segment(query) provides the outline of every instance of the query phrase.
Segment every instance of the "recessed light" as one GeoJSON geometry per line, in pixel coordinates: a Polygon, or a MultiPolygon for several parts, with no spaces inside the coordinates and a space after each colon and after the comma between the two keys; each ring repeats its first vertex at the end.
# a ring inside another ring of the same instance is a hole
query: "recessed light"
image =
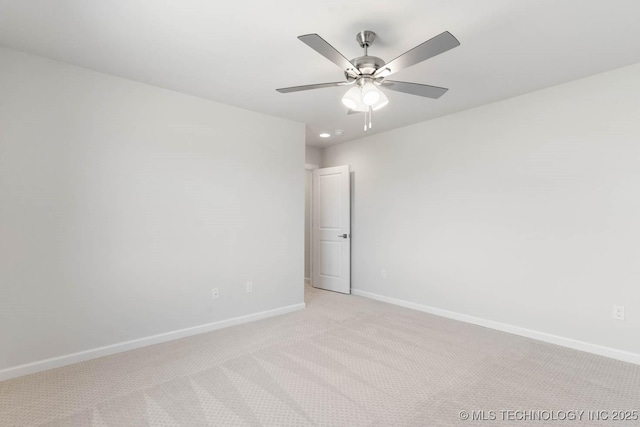
{"type": "Polygon", "coordinates": [[[344,134],[344,130],[340,129],[337,129],[334,131],[335,135],[340,136],[344,134]]]}
{"type": "Polygon", "coordinates": [[[328,133],[321,133],[319,136],[322,138],[329,138],[331,135],[328,133]]]}

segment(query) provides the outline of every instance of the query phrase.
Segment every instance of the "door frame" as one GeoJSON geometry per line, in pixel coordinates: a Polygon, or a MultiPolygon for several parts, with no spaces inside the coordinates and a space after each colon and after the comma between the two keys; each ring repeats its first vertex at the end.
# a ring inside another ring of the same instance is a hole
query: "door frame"
{"type": "MultiPolygon", "coordinates": [[[[309,228],[310,226],[309,235],[309,272],[310,278],[304,277],[305,285],[307,282],[307,278],[309,286],[313,286],[313,175],[312,171],[321,167],[318,165],[305,163],[305,174],[310,171],[310,183],[308,191],[309,201],[309,228]]],[[[305,242],[305,246],[308,244],[305,242]]],[[[305,209],[307,208],[305,205],[305,209]]],[[[305,178],[306,181],[306,175],[305,178]]]]}

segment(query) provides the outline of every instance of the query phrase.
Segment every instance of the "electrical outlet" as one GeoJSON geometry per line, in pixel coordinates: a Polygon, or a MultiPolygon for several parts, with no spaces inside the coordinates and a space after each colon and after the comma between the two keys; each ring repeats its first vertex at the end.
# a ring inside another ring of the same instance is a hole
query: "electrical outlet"
{"type": "Polygon", "coordinates": [[[382,278],[386,278],[387,276],[387,272],[384,268],[382,271],[381,269],[381,276],[382,278]]]}
{"type": "Polygon", "coordinates": [[[246,283],[246,292],[248,293],[252,293],[253,291],[253,282],[250,281],[246,283]]]}
{"type": "Polygon", "coordinates": [[[613,315],[614,319],[619,320],[623,320],[625,319],[624,306],[616,305],[614,305],[613,308],[613,315]]]}
{"type": "Polygon", "coordinates": [[[212,288],[212,298],[213,300],[217,300],[219,297],[219,289],[217,288],[212,288]]]}

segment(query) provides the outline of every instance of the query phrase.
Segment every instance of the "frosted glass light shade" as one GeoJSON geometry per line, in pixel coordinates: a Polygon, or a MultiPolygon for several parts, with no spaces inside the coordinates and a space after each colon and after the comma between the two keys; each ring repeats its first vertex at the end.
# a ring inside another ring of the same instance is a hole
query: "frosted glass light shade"
{"type": "Polygon", "coordinates": [[[342,103],[351,110],[355,110],[360,102],[361,96],[361,92],[359,87],[355,86],[348,90],[345,94],[342,99],[342,103]]]}
{"type": "Polygon", "coordinates": [[[389,101],[386,95],[380,90],[379,89],[380,97],[379,101],[373,105],[372,106],[372,110],[376,111],[382,108],[387,105],[389,101]]]}
{"type": "Polygon", "coordinates": [[[362,101],[365,105],[372,106],[377,103],[380,99],[381,92],[377,89],[373,83],[368,82],[363,85],[362,90],[362,101]]]}
{"type": "Polygon", "coordinates": [[[342,99],[343,104],[349,108],[350,110],[363,112],[368,110],[369,107],[365,105],[362,101],[361,96],[361,90],[359,86],[354,86],[346,92],[342,99]]]}

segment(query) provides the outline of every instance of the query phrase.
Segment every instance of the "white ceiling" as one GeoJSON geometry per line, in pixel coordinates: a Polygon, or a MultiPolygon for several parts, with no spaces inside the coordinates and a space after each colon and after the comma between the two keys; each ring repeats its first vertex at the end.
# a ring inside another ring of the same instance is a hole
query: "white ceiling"
{"type": "Polygon", "coordinates": [[[340,99],[346,89],[341,87],[286,94],[276,93],[275,88],[343,80],[342,70],[295,38],[301,34],[317,33],[350,59],[363,54],[354,37],[362,29],[374,30],[379,35],[369,53],[388,61],[447,29],[460,40],[461,46],[394,75],[393,79],[447,87],[451,90],[437,101],[386,90],[391,104],[375,114],[372,132],[384,131],[540,89],[640,61],[640,0],[422,0],[418,1],[360,0],[249,0],[225,2],[206,0],[159,1],[155,0],[0,0],[0,41],[2,45],[111,74],[307,124],[307,144],[323,146],[363,137],[362,115],[347,116],[340,99]],[[324,140],[316,136],[321,132],[344,128],[345,135],[324,140]]]}

